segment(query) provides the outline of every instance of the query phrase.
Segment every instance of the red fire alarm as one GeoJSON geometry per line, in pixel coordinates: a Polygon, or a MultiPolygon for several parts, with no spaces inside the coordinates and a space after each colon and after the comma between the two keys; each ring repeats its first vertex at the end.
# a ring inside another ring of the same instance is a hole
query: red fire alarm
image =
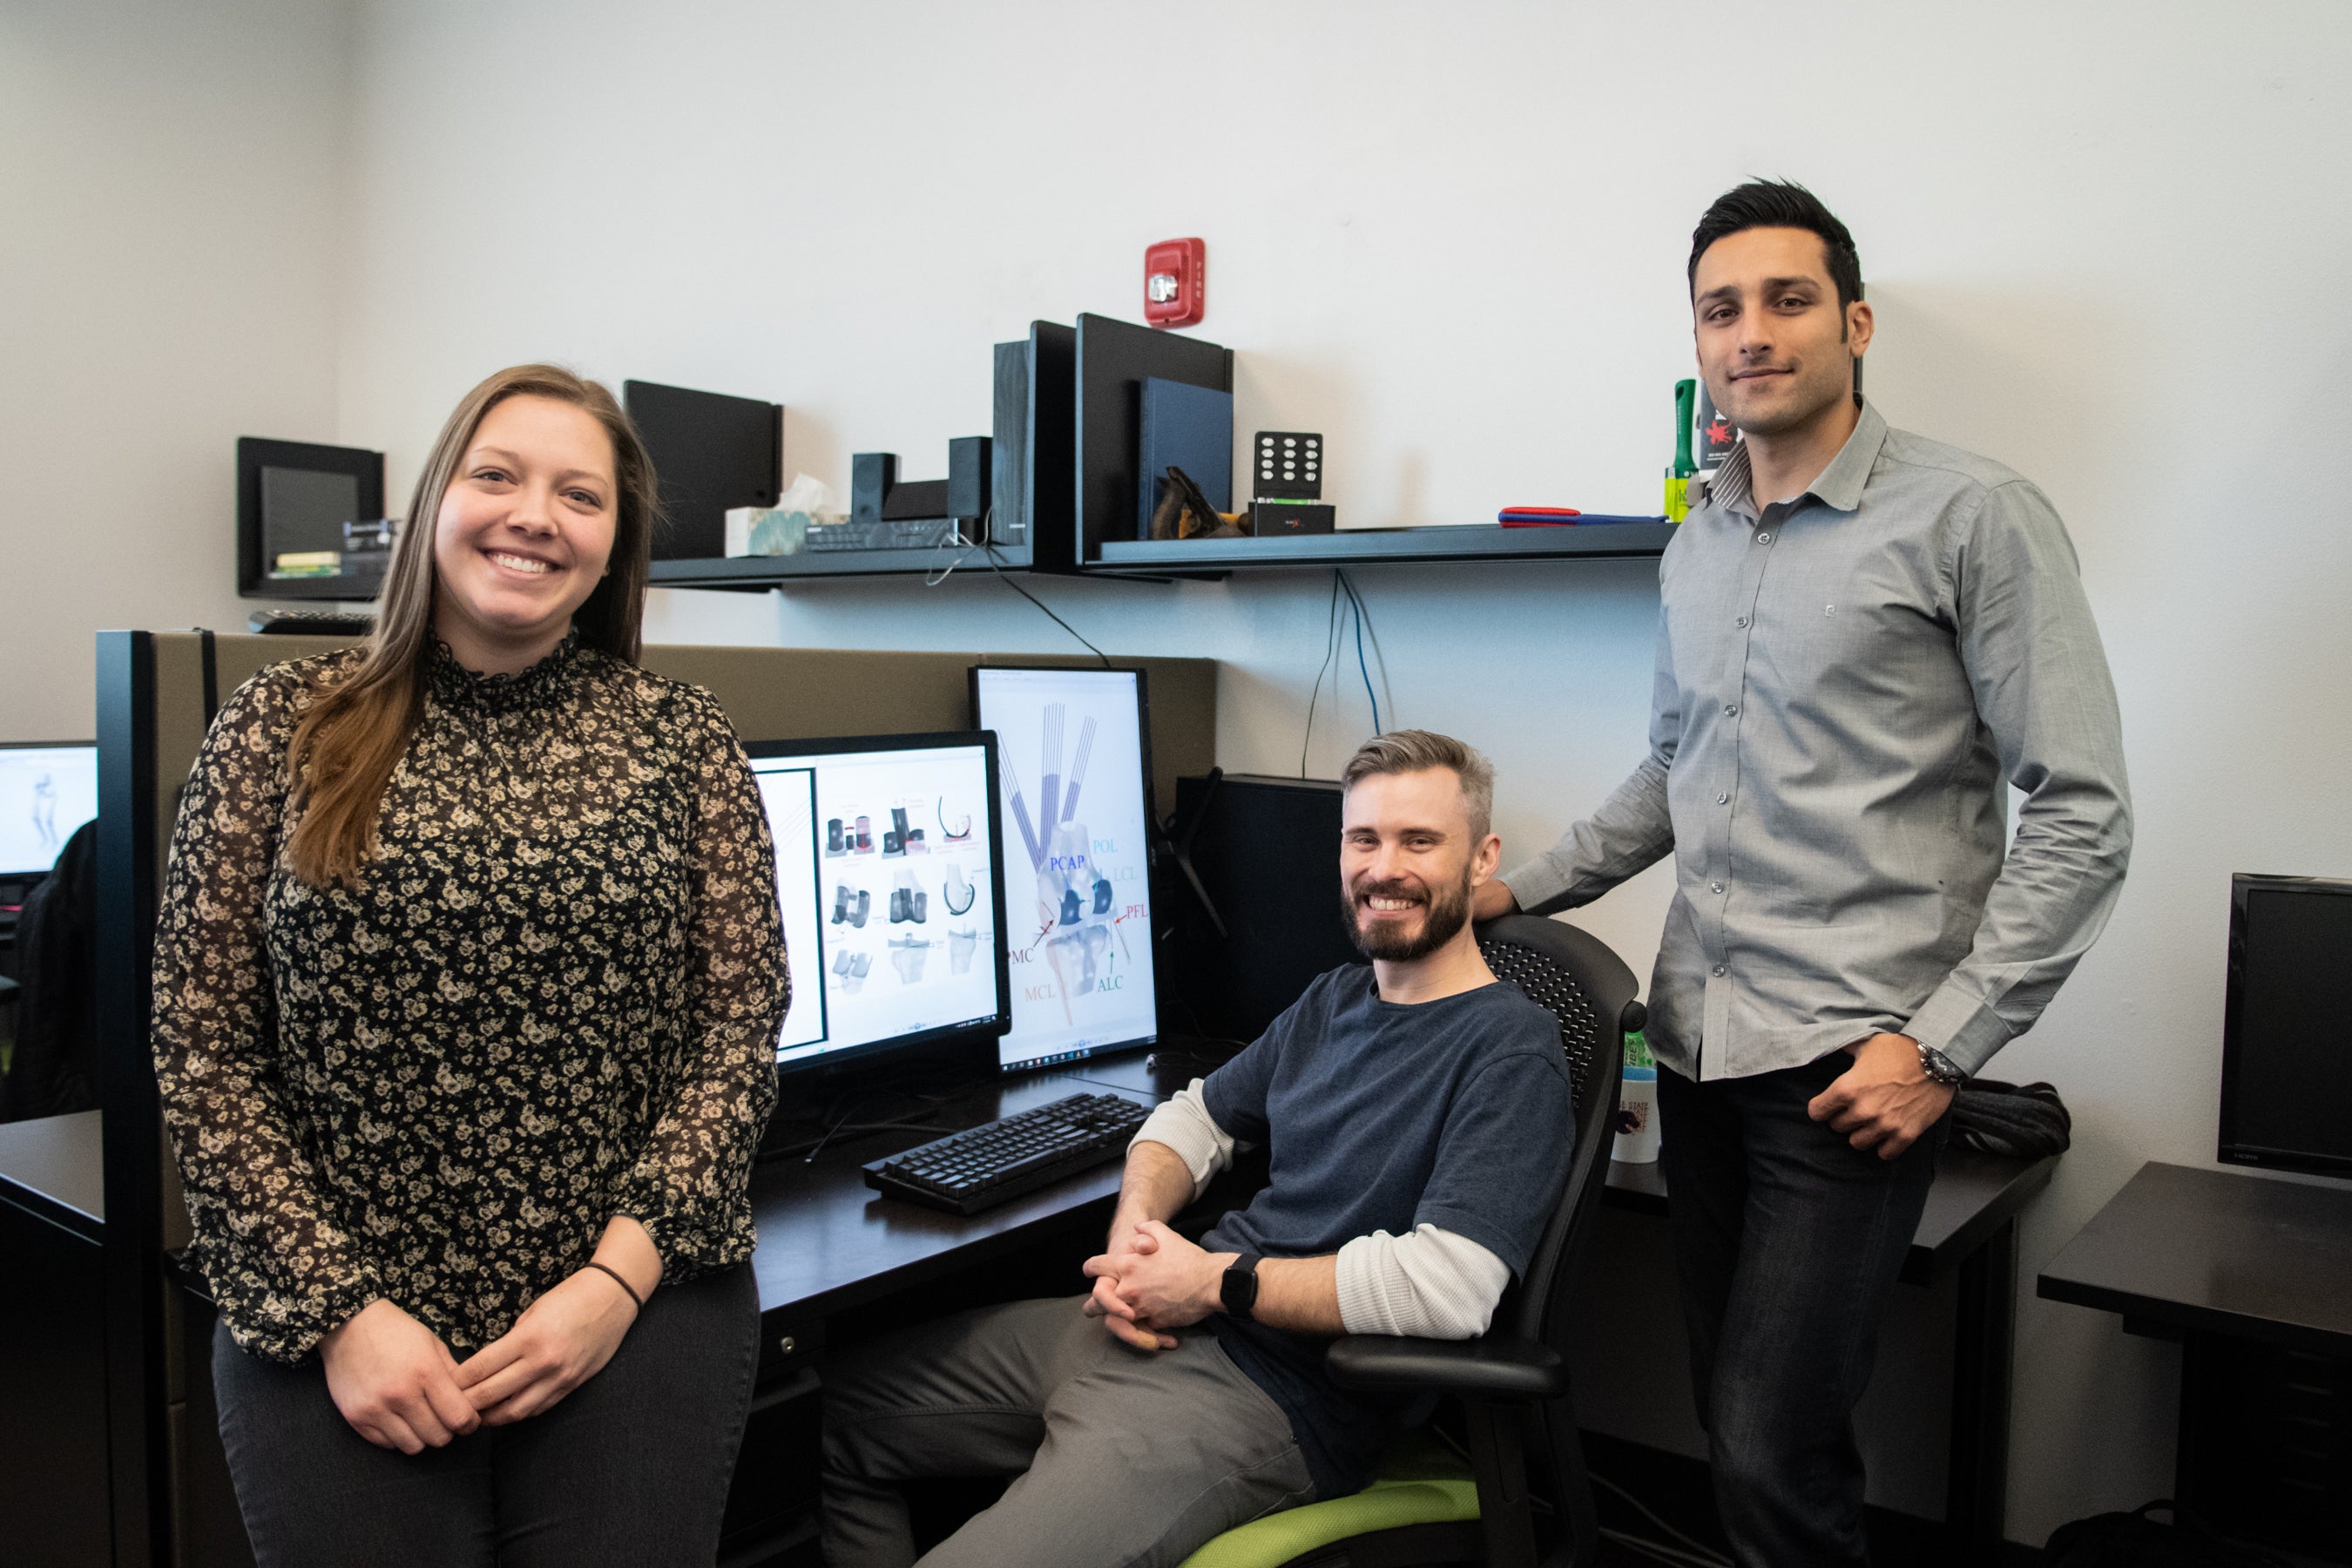
{"type": "Polygon", "coordinates": [[[1151,327],[1165,328],[1186,326],[1202,321],[1205,313],[1205,242],[1199,237],[1190,237],[1160,242],[1147,247],[1144,319],[1151,327]]]}

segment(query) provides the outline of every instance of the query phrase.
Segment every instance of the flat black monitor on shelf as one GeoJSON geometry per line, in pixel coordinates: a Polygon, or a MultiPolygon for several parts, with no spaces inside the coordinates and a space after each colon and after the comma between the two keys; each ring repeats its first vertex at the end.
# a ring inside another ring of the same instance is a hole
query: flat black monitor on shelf
{"type": "Polygon", "coordinates": [[[237,439],[237,589],[243,598],[366,601],[381,594],[393,534],[385,521],[383,454],[368,449],[245,437],[237,439]]]}
{"type": "Polygon", "coordinates": [[[1003,787],[999,835],[1005,850],[1013,1027],[999,1043],[999,1068],[1013,1073],[1148,1045],[1158,1040],[1158,968],[1150,883],[1150,768],[1145,676],[1135,669],[976,666],[971,671],[974,724],[998,736],[1003,787]]]}
{"type": "Polygon", "coordinates": [[[2221,1162],[2352,1176],[2352,879],[2238,874],[2232,880],[2218,1157],[2221,1162]]]}
{"type": "Polygon", "coordinates": [[[998,835],[997,749],[990,734],[956,732],[746,744],[775,844],[779,899],[793,980],[793,1001],[775,1046],[779,1070],[789,1075],[993,1072],[995,1041],[1012,1023],[1005,945],[1004,882],[998,835]]]}
{"type": "Polygon", "coordinates": [[[766,401],[629,379],[623,384],[625,409],[654,462],[665,516],[654,540],[654,560],[701,560],[726,555],[726,511],[740,507],[772,507],[781,496],[784,408],[766,401]]]}
{"type": "Polygon", "coordinates": [[[1080,314],[1076,328],[1075,437],[1076,471],[1076,547],[1080,563],[1101,561],[1107,543],[1136,542],[1150,521],[1139,513],[1143,382],[1152,378],[1227,394],[1233,391],[1233,352],[1215,343],[1091,314],[1080,314]]]}
{"type": "Polygon", "coordinates": [[[0,882],[26,884],[48,874],[65,843],[78,828],[98,816],[97,750],[94,743],[74,742],[0,743],[0,882]]]}

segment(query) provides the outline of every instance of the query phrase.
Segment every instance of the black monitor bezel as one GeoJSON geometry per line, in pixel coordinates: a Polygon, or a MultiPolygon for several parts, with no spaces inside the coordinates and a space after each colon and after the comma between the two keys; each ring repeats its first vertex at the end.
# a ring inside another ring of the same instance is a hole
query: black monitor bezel
{"type": "MultiPolygon", "coordinates": [[[[997,816],[992,816],[989,826],[996,851],[991,856],[990,879],[996,938],[992,943],[999,1001],[996,1018],[978,1024],[943,1026],[824,1052],[794,1061],[773,1064],[782,1080],[814,1080],[847,1072],[870,1070],[881,1058],[904,1056],[928,1064],[959,1057],[969,1047],[984,1045],[992,1063],[997,1040],[1012,1027],[1012,1001],[1008,953],[1003,937],[1006,915],[1002,846],[997,816]]],[[[746,757],[754,760],[847,754],[867,752],[961,748],[977,745],[983,750],[988,812],[998,813],[1001,795],[996,736],[989,731],[966,731],[743,742],[746,757]]]]}
{"type": "Polygon", "coordinates": [[[358,488],[355,508],[365,521],[385,516],[384,454],[370,449],[241,436],[236,441],[237,498],[237,594],[241,598],[288,601],[306,600],[369,601],[378,597],[383,588],[384,562],[369,557],[364,570],[341,572],[331,577],[273,579],[268,576],[264,547],[261,494],[261,469],[271,467],[332,474],[353,479],[358,488]]]}
{"type": "Polygon", "coordinates": [[[2352,1159],[2300,1150],[2282,1150],[2248,1142],[2235,1136],[2239,1068],[2247,1044],[2243,1027],[2245,950],[2249,897],[2255,892],[2297,892],[2352,898],[2352,879],[2307,876],[2238,873],[2232,875],[2224,1009],[2217,1158],[2221,1163],[2335,1176],[2352,1176],[2352,1159]]]}
{"type": "MultiPolygon", "coordinates": [[[[981,721],[979,684],[982,671],[1086,675],[1109,672],[1134,675],[1135,681],[1146,837],[1158,831],[1154,783],[1148,672],[1143,666],[989,662],[969,666],[967,681],[970,720],[976,727],[981,721]]],[[[1065,1068],[1073,1062],[1142,1049],[1157,1044],[1162,1032],[1159,1026],[1157,989],[1165,973],[1165,955],[1160,944],[1157,914],[1159,901],[1147,869],[1146,892],[1155,914],[1144,923],[1153,960],[1155,987],[1154,1026],[1148,1036],[1126,1041],[1102,1044],[1079,1051],[1013,1064],[996,1063],[998,1073],[1006,1076],[1065,1068]]],[[[1147,868],[1154,858],[1147,853],[1147,868]]]]}
{"type": "MultiPolygon", "coordinates": [[[[0,742],[0,751],[59,750],[78,750],[90,752],[94,773],[99,761],[97,742],[93,740],[0,742]]],[[[0,868],[0,884],[30,886],[47,878],[54,868],[54,859],[51,866],[37,870],[0,868]]]]}

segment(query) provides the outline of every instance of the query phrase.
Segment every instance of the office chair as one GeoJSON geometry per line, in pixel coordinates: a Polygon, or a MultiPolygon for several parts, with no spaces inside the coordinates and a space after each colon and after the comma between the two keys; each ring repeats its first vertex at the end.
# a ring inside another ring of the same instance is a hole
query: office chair
{"type": "Polygon", "coordinates": [[[1481,1563],[1489,1568],[1583,1568],[1594,1562],[1599,1540],[1562,1351],[1576,1327],[1568,1315],[1569,1286],[1606,1176],[1625,1037],[1645,1020],[1634,975],[1605,945],[1580,929],[1517,913],[1478,926],[1476,936],[1489,967],[1557,1016],[1573,1084],[1574,1153],[1563,1192],[1520,1283],[1502,1300],[1486,1335],[1464,1342],[1371,1335],[1346,1335],[1328,1347],[1326,1365],[1341,1386],[1402,1396],[1450,1394],[1461,1407],[1469,1444],[1468,1466],[1424,1434],[1406,1434],[1391,1449],[1365,1491],[1274,1514],[1226,1532],[1196,1551],[1180,1568],[1405,1568],[1409,1565],[1481,1563]]]}

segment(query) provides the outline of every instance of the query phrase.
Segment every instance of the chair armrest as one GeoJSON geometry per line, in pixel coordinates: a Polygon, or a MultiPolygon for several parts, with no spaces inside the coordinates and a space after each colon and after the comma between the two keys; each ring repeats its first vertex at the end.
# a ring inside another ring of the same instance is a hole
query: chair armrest
{"type": "Polygon", "coordinates": [[[1538,1342],[1492,1332],[1476,1340],[1454,1341],[1386,1335],[1347,1335],[1334,1342],[1327,1351],[1327,1370],[1342,1387],[1396,1394],[1445,1394],[1529,1403],[1559,1397],[1569,1391],[1569,1373],[1562,1356],[1538,1342]]]}

